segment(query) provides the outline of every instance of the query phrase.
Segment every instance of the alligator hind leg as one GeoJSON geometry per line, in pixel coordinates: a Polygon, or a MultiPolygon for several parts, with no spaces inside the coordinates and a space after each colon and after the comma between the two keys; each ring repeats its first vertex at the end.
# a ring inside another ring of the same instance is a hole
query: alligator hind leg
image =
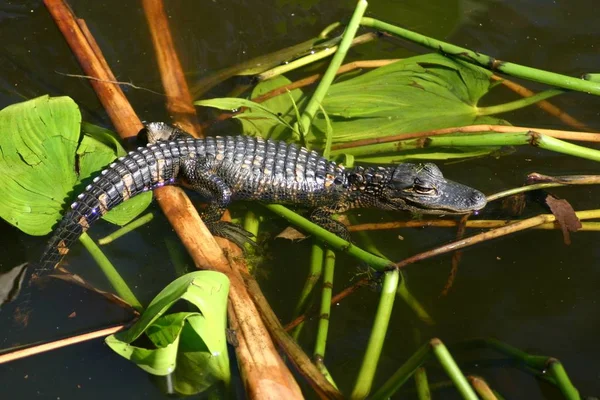
{"type": "Polygon", "coordinates": [[[332,220],[332,215],[346,211],[348,207],[342,204],[341,204],[316,208],[311,214],[310,219],[313,222],[332,233],[349,242],[351,242],[351,236],[347,227],[342,223],[333,219],[332,220]]]}
{"type": "Polygon", "coordinates": [[[226,221],[220,220],[231,200],[231,191],[221,178],[214,174],[207,174],[205,166],[199,163],[195,167],[195,173],[192,180],[191,178],[188,186],[210,201],[207,207],[199,213],[201,217],[212,234],[216,236],[222,237],[231,241],[243,249],[245,243],[256,244],[250,239],[255,236],[236,224],[226,221]]]}

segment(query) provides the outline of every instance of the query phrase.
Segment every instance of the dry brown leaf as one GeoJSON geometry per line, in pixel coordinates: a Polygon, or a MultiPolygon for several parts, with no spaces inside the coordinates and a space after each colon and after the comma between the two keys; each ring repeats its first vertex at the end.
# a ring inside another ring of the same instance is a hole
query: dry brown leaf
{"type": "Polygon", "coordinates": [[[289,226],[276,236],[276,238],[280,238],[294,241],[298,241],[306,239],[307,236],[294,228],[290,226],[289,226]]]}
{"type": "Polygon", "coordinates": [[[545,201],[552,213],[556,218],[557,223],[560,225],[565,245],[570,245],[571,241],[569,232],[575,232],[582,227],[582,225],[573,208],[567,200],[557,198],[552,195],[548,194],[545,201]]]}

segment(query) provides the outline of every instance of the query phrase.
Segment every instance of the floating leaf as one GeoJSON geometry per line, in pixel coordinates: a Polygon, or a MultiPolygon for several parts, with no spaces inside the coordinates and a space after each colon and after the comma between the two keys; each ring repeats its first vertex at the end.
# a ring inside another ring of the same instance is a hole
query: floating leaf
{"type": "MultiPolygon", "coordinates": [[[[81,137],[80,129],[81,117],[78,107],[71,98],[43,96],[32,100],[12,105],[0,111],[0,174],[3,178],[0,182],[0,190],[4,194],[0,198],[0,217],[27,233],[33,235],[43,235],[49,233],[52,227],[60,217],[68,201],[74,194],[74,188],[116,158],[116,154],[124,154],[124,150],[117,141],[108,137],[100,128],[81,137]]],[[[104,216],[112,222],[123,225],[147,208],[151,197],[147,195],[127,205],[127,211],[116,210],[104,216]]]]}
{"type": "MultiPolygon", "coordinates": [[[[402,133],[469,125],[474,123],[477,118],[477,102],[490,88],[491,71],[447,58],[436,53],[409,58],[374,70],[357,77],[332,85],[323,102],[323,106],[332,121],[334,136],[334,143],[338,143],[402,133]]],[[[318,128],[310,140],[323,145],[326,120],[322,117],[315,119],[314,124],[318,128]]]]}
{"type": "Polygon", "coordinates": [[[135,324],[128,330],[108,337],[105,342],[117,353],[135,363],[147,372],[157,375],[172,375],[175,390],[179,393],[188,395],[203,391],[218,381],[229,382],[229,364],[226,341],[226,311],[229,282],[224,274],[212,271],[197,271],[185,275],[175,280],[158,294],[135,324]],[[185,300],[196,307],[198,311],[165,314],[178,300],[185,300]],[[131,344],[143,335],[153,343],[149,349],[131,344]]]}
{"type": "Polygon", "coordinates": [[[550,194],[547,194],[545,201],[552,213],[556,218],[556,220],[560,226],[563,234],[564,243],[567,245],[571,245],[570,232],[575,232],[581,228],[582,224],[575,212],[571,204],[566,199],[559,199],[550,194]]]}
{"type": "Polygon", "coordinates": [[[11,224],[31,235],[43,235],[48,233],[60,215],[67,197],[77,182],[77,176],[75,170],[75,155],[78,143],[81,118],[77,105],[68,97],[51,98],[46,95],[33,100],[9,106],[0,111],[0,149],[1,153],[0,166],[0,190],[3,194],[0,198],[0,216],[11,224]]]}

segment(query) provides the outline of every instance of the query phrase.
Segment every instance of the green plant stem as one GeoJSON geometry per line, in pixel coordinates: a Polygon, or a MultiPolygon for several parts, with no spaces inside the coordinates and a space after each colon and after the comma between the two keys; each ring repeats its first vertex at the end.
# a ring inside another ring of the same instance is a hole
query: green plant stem
{"type": "MultiPolygon", "coordinates": [[[[322,274],[324,257],[324,251],[322,245],[319,243],[313,243],[311,250],[311,257],[309,274],[302,290],[297,304],[295,310],[293,319],[300,315],[305,314],[308,309],[311,295],[317,282],[318,282],[322,274]]],[[[305,320],[295,327],[291,334],[294,339],[297,340],[304,325],[305,320]]]]}
{"type": "Polygon", "coordinates": [[[331,375],[323,361],[324,360],[318,360],[315,362],[316,366],[322,374],[327,380],[330,384],[331,383],[337,390],[338,388],[331,375]]]}
{"type": "Polygon", "coordinates": [[[476,376],[469,376],[468,379],[471,385],[477,393],[482,400],[498,400],[497,396],[491,389],[488,384],[483,378],[476,376]]]}
{"type": "Polygon", "coordinates": [[[329,324],[329,320],[331,315],[331,303],[335,266],[335,254],[332,250],[328,249],[325,252],[325,258],[323,280],[323,285],[320,308],[318,329],[317,330],[317,336],[313,355],[315,360],[324,360],[326,348],[329,324]]]}
{"type": "Polygon", "coordinates": [[[469,384],[466,378],[462,373],[444,344],[438,340],[432,340],[432,346],[433,352],[438,359],[444,369],[453,382],[464,399],[473,400],[479,400],[473,389],[469,384]]]}
{"type": "MultiPolygon", "coordinates": [[[[360,161],[376,162],[386,161],[384,157],[372,157],[373,155],[425,148],[444,147],[459,147],[508,146],[525,145],[529,144],[544,149],[595,161],[600,161],[600,151],[571,143],[532,131],[527,132],[503,134],[459,135],[430,137],[425,140],[419,139],[413,139],[402,141],[377,144],[331,151],[332,158],[341,154],[350,154],[356,157],[362,157],[360,161]]],[[[387,156],[388,162],[395,161],[404,155],[387,156]]]]}
{"type": "Polygon", "coordinates": [[[521,362],[536,372],[541,378],[552,378],[548,380],[557,385],[566,399],[571,400],[579,400],[580,396],[578,390],[574,387],[563,366],[557,358],[543,356],[531,355],[517,348],[495,339],[477,339],[466,342],[462,347],[491,348],[512,358],[521,362]]]}
{"type": "MultiPolygon", "coordinates": [[[[270,210],[276,214],[288,220],[289,222],[326,243],[335,250],[343,252],[366,263],[375,270],[382,271],[394,266],[392,262],[384,257],[379,257],[364,250],[350,243],[345,241],[334,234],[315,224],[303,217],[281,205],[273,204],[265,206],[270,210]]],[[[409,291],[404,280],[402,280],[397,293],[415,313],[422,321],[430,325],[433,324],[433,320],[422,305],[418,301],[409,291]]]]}
{"type": "MultiPolygon", "coordinates": [[[[397,292],[398,294],[413,311],[421,321],[427,325],[431,326],[435,325],[435,321],[433,319],[424,307],[412,294],[409,290],[406,281],[406,279],[402,279],[397,292]]],[[[401,270],[401,277],[404,277],[401,270]]]]}
{"type": "Polygon", "coordinates": [[[299,123],[300,131],[304,134],[309,131],[309,128],[314,117],[336,75],[336,71],[339,69],[357,31],[361,19],[368,5],[367,0],[359,0],[354,12],[340,42],[339,47],[313,95],[307,104],[299,123]]]}
{"type": "Polygon", "coordinates": [[[373,400],[387,399],[397,392],[398,389],[412,376],[414,372],[430,358],[431,354],[430,344],[428,342],[422,346],[377,390],[370,398],[373,400]]]}
{"type": "Polygon", "coordinates": [[[350,154],[356,157],[370,156],[387,153],[395,153],[399,151],[404,151],[427,148],[440,147],[471,147],[498,146],[521,145],[529,144],[529,138],[526,132],[519,133],[501,134],[490,133],[477,135],[473,134],[465,135],[457,135],[437,136],[429,137],[425,139],[412,139],[348,148],[331,151],[331,156],[334,157],[343,154],[350,154]]]}
{"type": "Polygon", "coordinates": [[[417,396],[419,400],[431,400],[431,393],[427,377],[426,371],[424,367],[420,367],[416,369],[414,374],[415,384],[417,391],[417,396]]]}
{"type": "Polygon", "coordinates": [[[531,133],[533,144],[536,146],[544,149],[578,157],[595,161],[600,161],[600,151],[577,145],[541,134],[531,133]]]}
{"type": "Polygon", "coordinates": [[[573,185],[591,185],[600,183],[600,176],[596,175],[576,175],[554,176],[545,176],[537,173],[533,173],[528,176],[528,180],[532,179],[535,182],[539,182],[516,188],[511,189],[493,194],[487,197],[489,202],[497,199],[514,195],[520,193],[534,190],[573,185]]]}
{"type": "Polygon", "coordinates": [[[190,92],[194,98],[199,98],[210,89],[220,83],[236,75],[254,75],[265,71],[289,59],[293,59],[299,55],[308,51],[319,44],[325,37],[320,36],[292,46],[277,51],[269,54],[259,56],[236,65],[226,68],[199,80],[191,86],[190,92]]]}
{"type": "Polygon", "coordinates": [[[487,197],[488,202],[494,201],[503,198],[530,191],[538,190],[543,189],[563,186],[567,186],[567,184],[557,183],[538,183],[536,184],[528,185],[520,187],[510,189],[500,192],[494,194],[487,197]]]}
{"type": "Polygon", "coordinates": [[[371,334],[360,370],[353,390],[351,396],[352,399],[361,399],[366,397],[370,392],[389,323],[399,281],[400,274],[397,270],[386,272],[383,281],[383,286],[371,334]]]}
{"type": "Polygon", "coordinates": [[[323,38],[324,38],[328,37],[331,32],[342,25],[341,22],[338,21],[331,24],[322,30],[318,37],[323,38]]]}
{"type": "Polygon", "coordinates": [[[258,234],[260,223],[260,219],[252,210],[248,210],[244,215],[243,224],[243,228],[247,231],[255,235],[252,240],[256,241],[256,235],[258,234]]]}
{"type": "Polygon", "coordinates": [[[437,160],[444,160],[472,158],[487,156],[497,150],[499,148],[493,147],[479,148],[473,147],[469,147],[469,151],[464,151],[460,148],[452,149],[455,151],[441,151],[443,150],[427,152],[403,153],[395,155],[390,155],[375,157],[357,157],[356,161],[361,163],[382,164],[396,164],[406,162],[412,160],[426,160],[430,161],[437,160]]]}
{"type": "Polygon", "coordinates": [[[152,213],[148,213],[138,218],[132,222],[122,227],[111,234],[104,237],[98,240],[98,245],[105,245],[110,243],[128,233],[142,226],[151,221],[154,217],[152,213]]]}
{"type": "Polygon", "coordinates": [[[600,95],[600,82],[588,81],[578,78],[563,75],[499,60],[493,58],[467,49],[425,36],[372,18],[362,18],[361,25],[386,32],[423,46],[486,68],[520,78],[542,83],[553,86],[565,89],[578,91],[596,95],[600,95]]]}
{"type": "Polygon", "coordinates": [[[303,217],[281,205],[277,204],[270,204],[265,206],[276,214],[286,219],[291,223],[320,240],[328,244],[332,249],[344,252],[366,263],[375,269],[381,271],[394,266],[394,264],[384,258],[376,256],[340,238],[334,234],[315,224],[303,217]]]}
{"type": "Polygon", "coordinates": [[[92,256],[116,292],[118,296],[131,305],[135,309],[140,312],[143,312],[143,307],[116,269],[88,234],[84,232],[79,238],[79,240],[92,256]]]}
{"type": "MultiPolygon", "coordinates": [[[[330,46],[324,46],[320,45],[318,49],[313,53],[297,59],[285,64],[277,66],[262,73],[257,76],[259,81],[263,81],[300,68],[307,65],[334,55],[338,50],[337,44],[341,40],[337,38],[329,41],[330,46]]],[[[378,37],[372,33],[368,33],[359,36],[353,39],[351,45],[352,46],[363,44],[372,41],[378,37]]]]}
{"type": "Polygon", "coordinates": [[[503,113],[520,109],[555,96],[567,92],[563,89],[550,89],[545,91],[537,93],[534,95],[510,102],[498,105],[486,107],[481,107],[477,109],[477,115],[484,116],[503,113]]]}
{"type": "Polygon", "coordinates": [[[282,75],[286,73],[331,56],[338,50],[338,46],[334,45],[334,46],[325,48],[316,52],[282,65],[277,66],[262,73],[257,76],[258,80],[262,81],[270,79],[274,77],[282,75]]]}

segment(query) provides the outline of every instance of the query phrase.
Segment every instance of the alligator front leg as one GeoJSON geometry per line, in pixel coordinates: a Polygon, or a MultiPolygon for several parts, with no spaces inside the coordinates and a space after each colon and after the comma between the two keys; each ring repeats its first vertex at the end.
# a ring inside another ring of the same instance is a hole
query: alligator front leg
{"type": "Polygon", "coordinates": [[[327,206],[316,208],[312,213],[310,217],[311,221],[332,233],[349,242],[351,242],[351,236],[347,227],[342,223],[331,218],[335,214],[345,212],[348,208],[345,204],[340,203],[332,206],[327,206]]]}
{"type": "Polygon", "coordinates": [[[204,165],[198,164],[194,169],[194,175],[188,177],[188,186],[197,192],[203,197],[209,199],[210,202],[206,208],[200,211],[200,215],[207,227],[213,235],[228,239],[243,249],[245,243],[255,244],[251,239],[254,235],[241,227],[231,222],[220,220],[231,200],[231,191],[221,178],[214,174],[207,173],[204,165]]]}

